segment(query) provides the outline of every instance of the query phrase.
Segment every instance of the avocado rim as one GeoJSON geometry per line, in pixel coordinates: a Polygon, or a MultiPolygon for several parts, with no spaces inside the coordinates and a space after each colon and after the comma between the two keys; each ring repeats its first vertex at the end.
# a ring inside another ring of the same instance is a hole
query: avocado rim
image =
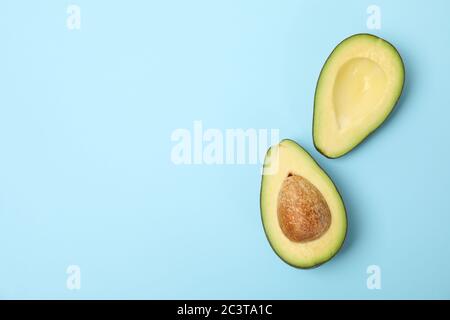
{"type": "MultiPolygon", "coordinates": [[[[303,267],[292,264],[287,261],[276,251],[272,245],[266,230],[263,219],[262,214],[262,206],[261,202],[262,196],[262,184],[264,176],[262,173],[261,177],[260,200],[260,220],[263,227],[264,232],[266,239],[270,246],[272,250],[283,262],[292,267],[298,269],[304,270],[308,270],[317,268],[333,259],[341,250],[345,243],[347,238],[348,230],[348,216],[346,207],[341,194],[338,189],[335,183],[328,174],[311,155],[308,151],[301,146],[295,141],[291,139],[283,139],[277,144],[280,144],[285,141],[290,141],[294,143],[299,147],[305,151],[306,153],[324,173],[330,180],[332,182],[343,205],[346,222],[346,228],[344,236],[342,241],[339,247],[333,255],[324,261],[309,267],[303,267]]],[[[265,156],[266,158],[273,146],[271,146],[267,151],[265,156]]]]}
{"type": "Polygon", "coordinates": [[[322,67],[316,82],[316,86],[315,90],[314,99],[313,118],[312,133],[313,143],[316,150],[325,157],[329,159],[337,159],[342,157],[349,153],[360,145],[364,142],[379,128],[388,120],[393,112],[396,108],[402,96],[403,91],[405,83],[406,75],[406,71],[403,59],[396,47],[386,40],[385,39],[369,33],[358,33],[350,36],[339,42],[328,56],[322,67]],[[382,40],[394,50],[399,56],[402,68],[403,76],[401,88],[398,97],[393,106],[382,122],[377,126],[375,126],[372,130],[368,131],[358,143],[351,147],[345,152],[339,155],[334,157],[326,155],[324,151],[319,148],[316,144],[314,135],[315,119],[315,108],[316,103],[317,93],[318,84],[323,72],[325,67],[330,59],[338,48],[346,41],[352,38],[358,36],[367,36],[382,40]]]}

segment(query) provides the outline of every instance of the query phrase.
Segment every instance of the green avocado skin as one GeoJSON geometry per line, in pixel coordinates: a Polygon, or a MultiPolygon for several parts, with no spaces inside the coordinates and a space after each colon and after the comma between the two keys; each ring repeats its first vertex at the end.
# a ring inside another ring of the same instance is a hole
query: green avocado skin
{"type": "Polygon", "coordinates": [[[315,141],[314,135],[315,119],[315,112],[313,112],[313,122],[312,131],[313,143],[316,150],[324,156],[329,159],[336,159],[341,157],[345,155],[363,143],[369,137],[379,128],[383,125],[393,112],[396,108],[399,102],[403,92],[406,76],[406,71],[403,59],[397,49],[388,41],[375,35],[367,33],[359,33],[348,37],[340,42],[333,50],[328,57],[323,66],[316,82],[316,88],[314,98],[314,109],[315,107],[315,102],[318,94],[317,89],[317,85],[320,79],[326,65],[329,60],[333,55],[337,48],[342,44],[348,40],[354,37],[363,36],[371,37],[382,40],[392,47],[397,53],[401,61],[402,71],[404,75],[402,85],[397,99],[392,108],[383,121],[377,126],[370,131],[362,138],[360,142],[348,149],[348,150],[337,156],[329,156],[322,150],[317,145],[315,141]]]}
{"type": "MultiPolygon", "coordinates": [[[[262,182],[263,176],[261,179],[260,202],[260,215],[261,223],[263,226],[265,237],[271,248],[275,253],[283,262],[292,267],[297,269],[306,270],[316,269],[317,268],[333,259],[342,249],[345,242],[346,242],[348,231],[348,222],[346,229],[344,237],[340,247],[336,251],[330,258],[315,265],[308,267],[303,267],[296,265],[290,263],[281,257],[272,245],[270,241],[269,237],[264,226],[262,214],[262,202],[261,204],[262,196],[262,182]]],[[[284,141],[289,141],[296,144],[306,152],[310,156],[323,171],[326,174],[322,167],[318,164],[307,150],[299,146],[298,143],[291,139],[283,139],[280,143],[284,141]]],[[[348,216],[342,196],[339,191],[337,187],[336,188],[337,192],[342,201],[344,208],[345,213],[346,221],[348,221],[348,216]]],[[[266,153],[266,155],[271,152],[272,147],[270,147],[266,153]]],[[[331,179],[327,173],[327,176],[331,179]]]]}

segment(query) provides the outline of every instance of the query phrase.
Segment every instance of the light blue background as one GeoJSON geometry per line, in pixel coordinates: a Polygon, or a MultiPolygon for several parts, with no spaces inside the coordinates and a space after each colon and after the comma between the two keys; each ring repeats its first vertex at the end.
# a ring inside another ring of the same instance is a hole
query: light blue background
{"type": "Polygon", "coordinates": [[[449,143],[450,3],[446,1],[274,1],[249,0],[109,1],[10,1],[2,1],[0,9],[0,298],[297,298],[450,298],[450,158],[449,143]],[[234,166],[175,166],[170,159],[172,130],[191,127],[194,120],[202,120],[206,128],[279,128],[282,138],[293,138],[310,151],[338,185],[348,210],[349,232],[344,249],[330,262],[315,270],[296,270],[283,263],[272,251],[264,236],[259,213],[260,167],[256,165],[234,166]],[[312,106],[316,80],[325,59],[337,43],[351,34],[372,31],[366,28],[366,8],[373,2],[382,8],[382,29],[374,32],[393,43],[403,56],[407,72],[405,93],[392,117],[374,136],[342,159],[328,160],[313,149],[311,134],[312,106]],[[71,2],[81,6],[81,31],[69,31],[66,26],[66,8],[71,2]],[[81,291],[69,291],[66,287],[66,267],[73,264],[81,266],[81,291]],[[373,263],[382,269],[382,290],[368,290],[366,268],[373,263]]]}

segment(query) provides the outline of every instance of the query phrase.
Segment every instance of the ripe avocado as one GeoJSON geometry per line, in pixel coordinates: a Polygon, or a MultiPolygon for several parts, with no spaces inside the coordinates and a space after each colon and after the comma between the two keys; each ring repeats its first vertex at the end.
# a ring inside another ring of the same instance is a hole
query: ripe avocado
{"type": "Polygon", "coordinates": [[[346,211],[342,199],[333,182],[309,154],[293,140],[283,140],[277,145],[271,147],[266,154],[261,185],[260,203],[262,222],[268,241],[277,255],[287,263],[295,267],[305,269],[317,266],[331,259],[340,249],[346,236],[347,224],[346,211]]]}
{"type": "Polygon", "coordinates": [[[396,48],[386,41],[376,36],[368,34],[356,34],[342,41],[333,51],[328,58],[323,67],[317,83],[314,102],[313,137],[315,148],[328,158],[337,158],[349,152],[380,126],[384,122],[395,106],[402,92],[404,83],[405,73],[403,61],[396,48]]]}

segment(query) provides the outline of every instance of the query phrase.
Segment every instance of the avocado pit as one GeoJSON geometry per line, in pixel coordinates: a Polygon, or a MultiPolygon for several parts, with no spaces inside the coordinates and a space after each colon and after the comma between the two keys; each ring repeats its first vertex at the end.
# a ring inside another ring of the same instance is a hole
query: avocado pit
{"type": "Polygon", "coordinates": [[[283,182],[278,197],[278,203],[277,210],[278,220],[281,230],[288,239],[294,242],[307,242],[321,237],[328,229],[331,223],[331,212],[325,199],[319,190],[309,181],[301,176],[289,173],[283,182]]]}

